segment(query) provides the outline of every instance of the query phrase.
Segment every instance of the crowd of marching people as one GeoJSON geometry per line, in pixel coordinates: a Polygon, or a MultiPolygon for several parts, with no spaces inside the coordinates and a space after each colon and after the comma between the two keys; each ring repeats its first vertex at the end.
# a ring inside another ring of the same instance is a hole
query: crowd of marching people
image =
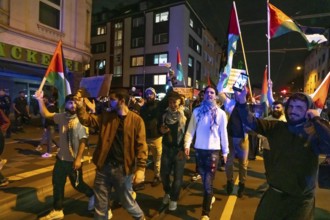
{"type": "MultiPolygon", "coordinates": [[[[73,188],[89,197],[88,210],[94,211],[94,219],[109,219],[113,217],[111,210],[111,200],[117,200],[134,219],[146,219],[145,215],[135,199],[137,191],[146,188],[145,172],[150,160],[153,167],[153,178],[150,186],[155,187],[161,184],[164,192],[162,203],[171,211],[178,209],[179,198],[182,187],[186,162],[195,158],[196,169],[192,173],[192,181],[201,180],[203,187],[203,194],[201,220],[208,220],[215,199],[213,189],[217,168],[223,165],[227,177],[225,189],[228,195],[232,195],[234,187],[234,159],[238,160],[238,184],[237,197],[243,197],[248,180],[247,173],[249,158],[249,151],[262,151],[265,167],[267,186],[256,212],[255,219],[313,219],[319,153],[330,155],[330,130],[329,121],[320,117],[320,113],[314,107],[311,98],[302,92],[294,94],[284,103],[269,96],[270,115],[254,114],[251,107],[256,103],[246,89],[229,94],[210,85],[201,91],[196,100],[187,103],[186,98],[171,87],[162,100],[156,100],[157,91],[151,87],[144,90],[144,98],[135,98],[125,89],[115,89],[110,91],[107,99],[99,100],[85,97],[82,90],[65,98],[65,111],[60,113],[54,106],[54,100],[44,95],[42,91],[37,91],[35,97],[38,102],[41,115],[44,119],[44,134],[40,144],[36,150],[41,150],[45,147],[46,151],[43,157],[51,157],[51,148],[54,144],[53,137],[55,130],[59,133],[59,141],[55,144],[58,148],[53,174],[53,211],[40,219],[64,219],[63,206],[65,182],[68,176],[73,188]],[[97,168],[93,187],[88,186],[83,179],[81,158],[88,143],[89,130],[98,134],[98,142],[93,155],[93,161],[97,168]],[[257,144],[253,143],[253,138],[258,138],[257,144]]],[[[1,130],[5,134],[11,123],[1,118],[1,130]]],[[[6,111],[2,108],[0,116],[6,119],[6,111]]],[[[1,170],[6,161],[3,158],[0,162],[1,170]]],[[[1,181],[8,181],[0,172],[1,181]]],[[[19,104],[14,108],[17,113],[19,104]]]]}

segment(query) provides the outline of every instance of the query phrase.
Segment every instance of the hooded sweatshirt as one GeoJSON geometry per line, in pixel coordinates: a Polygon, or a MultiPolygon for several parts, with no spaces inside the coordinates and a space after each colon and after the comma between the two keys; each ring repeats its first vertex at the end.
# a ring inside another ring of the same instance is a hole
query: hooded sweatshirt
{"type": "MultiPolygon", "coordinates": [[[[238,104],[237,107],[243,123],[256,132],[268,138],[270,147],[269,150],[264,149],[264,159],[267,181],[270,186],[286,194],[294,196],[314,196],[315,191],[318,165],[318,155],[321,153],[330,153],[330,128],[329,123],[323,120],[319,116],[307,121],[305,119],[298,123],[278,121],[270,121],[256,118],[249,112],[246,104],[238,104]]],[[[311,99],[307,94],[300,93],[307,97],[306,102],[309,109],[313,107],[311,99]]],[[[287,103],[288,104],[293,99],[289,99],[287,103]]]]}

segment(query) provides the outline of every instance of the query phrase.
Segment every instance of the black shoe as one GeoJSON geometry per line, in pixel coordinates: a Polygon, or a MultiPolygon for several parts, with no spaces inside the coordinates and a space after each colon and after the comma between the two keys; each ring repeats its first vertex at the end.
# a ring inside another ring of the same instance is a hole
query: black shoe
{"type": "Polygon", "coordinates": [[[228,195],[230,195],[233,191],[233,187],[234,185],[232,179],[231,181],[227,181],[227,183],[226,190],[228,195]]]}
{"type": "Polygon", "coordinates": [[[243,195],[245,188],[245,184],[243,183],[239,183],[239,189],[238,187],[237,197],[242,198],[243,196],[243,195]]]}
{"type": "Polygon", "coordinates": [[[145,185],[144,182],[143,182],[133,185],[133,190],[135,191],[144,190],[145,189],[145,185]]]}
{"type": "Polygon", "coordinates": [[[151,184],[152,187],[154,187],[158,186],[161,182],[160,177],[155,177],[152,183],[151,184]]]}

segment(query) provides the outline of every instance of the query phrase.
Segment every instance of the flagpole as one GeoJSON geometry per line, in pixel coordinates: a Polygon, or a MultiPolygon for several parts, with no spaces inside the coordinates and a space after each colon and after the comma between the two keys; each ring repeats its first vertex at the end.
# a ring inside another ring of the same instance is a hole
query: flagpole
{"type": "Polygon", "coordinates": [[[268,80],[272,79],[270,77],[270,15],[269,4],[269,0],[267,0],[267,38],[268,52],[267,50],[268,58],[268,80]]]}
{"type": "Polygon", "coordinates": [[[46,77],[43,77],[43,79],[39,87],[38,91],[42,91],[43,88],[45,83],[46,83],[46,77]]]}
{"type": "MultiPolygon", "coordinates": [[[[236,21],[238,28],[240,39],[242,47],[243,57],[246,69],[246,74],[249,75],[248,67],[246,59],[245,51],[242,37],[239,23],[238,16],[237,12],[236,7],[235,1],[233,1],[233,4],[236,16],[236,21]]],[[[250,92],[250,97],[252,101],[252,92],[250,80],[250,78],[249,76],[248,85],[250,92]]]]}

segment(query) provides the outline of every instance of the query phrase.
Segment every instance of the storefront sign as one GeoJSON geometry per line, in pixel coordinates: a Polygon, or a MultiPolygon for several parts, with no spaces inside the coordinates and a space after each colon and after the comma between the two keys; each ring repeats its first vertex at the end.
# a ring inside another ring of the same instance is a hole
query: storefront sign
{"type": "MultiPolygon", "coordinates": [[[[27,63],[34,64],[42,65],[47,67],[49,64],[51,60],[52,56],[52,54],[48,54],[21,47],[0,42],[0,58],[4,58],[13,60],[18,61],[22,61],[27,63]]],[[[70,71],[75,72],[82,72],[82,63],[75,61],[67,59],[65,59],[65,62],[66,66],[70,71]]]]}

